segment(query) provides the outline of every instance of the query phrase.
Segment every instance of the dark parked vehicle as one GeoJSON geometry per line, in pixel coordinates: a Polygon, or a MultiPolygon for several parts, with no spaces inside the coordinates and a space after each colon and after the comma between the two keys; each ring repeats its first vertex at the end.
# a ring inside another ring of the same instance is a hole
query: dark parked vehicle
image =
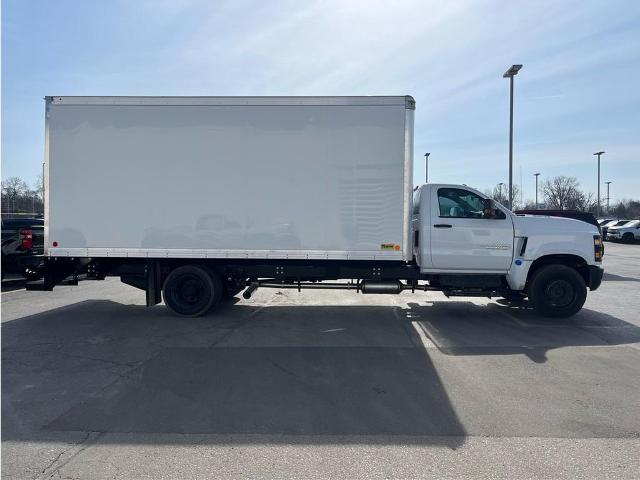
{"type": "Polygon", "coordinates": [[[520,215],[537,215],[570,218],[586,222],[597,227],[602,232],[601,227],[594,215],[588,212],[583,212],[575,210],[530,210],[518,210],[513,213],[520,215]]]}
{"type": "Polygon", "coordinates": [[[19,273],[29,280],[36,280],[42,276],[41,269],[44,251],[44,219],[28,218],[9,218],[2,220],[1,246],[2,252],[2,278],[8,273],[19,273]]]}

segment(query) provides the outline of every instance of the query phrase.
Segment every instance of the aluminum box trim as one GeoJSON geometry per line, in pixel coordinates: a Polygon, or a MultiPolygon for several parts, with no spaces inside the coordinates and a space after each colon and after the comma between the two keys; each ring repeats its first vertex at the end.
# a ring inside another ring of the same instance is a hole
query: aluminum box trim
{"type": "Polygon", "coordinates": [[[217,259],[320,259],[331,260],[335,259],[354,260],[402,260],[402,252],[396,251],[318,251],[284,250],[234,250],[212,249],[143,249],[121,248],[101,248],[97,247],[83,248],[56,248],[50,247],[47,255],[53,257],[128,258],[206,258],[217,259]]]}
{"type": "Polygon", "coordinates": [[[346,96],[324,97],[319,96],[297,97],[290,96],[272,97],[253,96],[243,97],[229,97],[169,96],[49,96],[44,98],[53,105],[172,105],[176,106],[191,105],[220,106],[322,106],[386,106],[401,105],[407,107],[412,103],[408,101],[409,96],[346,96]]]}

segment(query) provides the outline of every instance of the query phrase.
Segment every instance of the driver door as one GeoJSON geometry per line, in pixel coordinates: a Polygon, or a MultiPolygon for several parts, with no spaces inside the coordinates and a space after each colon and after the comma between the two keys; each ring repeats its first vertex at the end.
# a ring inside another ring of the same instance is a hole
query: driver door
{"type": "Polygon", "coordinates": [[[512,262],[514,241],[513,224],[511,218],[500,210],[496,210],[497,218],[483,218],[483,198],[472,191],[462,188],[442,187],[433,190],[432,197],[431,254],[433,267],[437,269],[452,270],[504,272],[510,268],[512,262]]]}

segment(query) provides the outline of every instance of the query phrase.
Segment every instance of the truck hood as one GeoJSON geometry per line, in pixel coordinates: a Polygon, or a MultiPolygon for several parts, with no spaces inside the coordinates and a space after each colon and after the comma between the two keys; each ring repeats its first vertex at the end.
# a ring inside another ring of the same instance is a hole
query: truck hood
{"type": "Polygon", "coordinates": [[[528,237],[536,235],[561,234],[574,234],[599,235],[600,233],[596,226],[590,224],[579,220],[561,217],[542,216],[534,215],[513,215],[515,237],[528,237]]]}

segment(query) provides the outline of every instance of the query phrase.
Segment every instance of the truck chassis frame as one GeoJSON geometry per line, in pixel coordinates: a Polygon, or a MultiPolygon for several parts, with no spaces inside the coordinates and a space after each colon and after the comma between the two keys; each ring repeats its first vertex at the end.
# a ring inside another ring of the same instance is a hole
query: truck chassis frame
{"type": "Polygon", "coordinates": [[[512,293],[507,285],[503,275],[475,274],[454,275],[450,274],[421,274],[415,265],[397,261],[332,261],[239,259],[235,260],[201,259],[81,258],[52,257],[45,259],[44,278],[41,282],[31,282],[26,285],[28,290],[51,290],[57,285],[76,285],[79,278],[90,280],[102,280],[108,276],[119,276],[124,283],[146,291],[146,306],[152,306],[161,302],[164,281],[172,270],[183,265],[198,265],[209,269],[219,275],[224,284],[239,291],[245,289],[243,296],[248,299],[259,288],[314,289],[332,289],[355,290],[364,294],[397,294],[406,290],[417,291],[441,291],[448,296],[504,296],[512,293]],[[349,280],[349,282],[336,282],[339,280],[349,280]]]}

